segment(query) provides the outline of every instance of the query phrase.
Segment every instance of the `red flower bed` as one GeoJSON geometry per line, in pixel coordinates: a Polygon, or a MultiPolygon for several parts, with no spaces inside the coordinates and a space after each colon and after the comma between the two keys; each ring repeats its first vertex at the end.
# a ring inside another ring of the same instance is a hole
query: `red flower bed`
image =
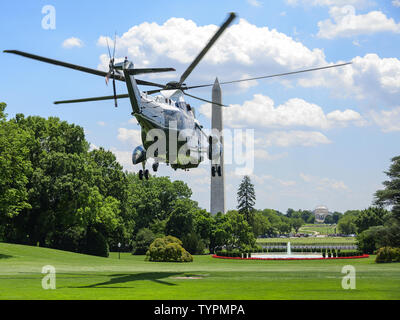
{"type": "Polygon", "coordinates": [[[247,260],[320,260],[339,259],[351,259],[364,258],[368,258],[369,256],[368,254],[364,254],[360,256],[340,257],[329,257],[323,258],[325,257],[317,258],[250,258],[232,257],[218,256],[214,254],[212,257],[215,258],[228,259],[247,260]]]}

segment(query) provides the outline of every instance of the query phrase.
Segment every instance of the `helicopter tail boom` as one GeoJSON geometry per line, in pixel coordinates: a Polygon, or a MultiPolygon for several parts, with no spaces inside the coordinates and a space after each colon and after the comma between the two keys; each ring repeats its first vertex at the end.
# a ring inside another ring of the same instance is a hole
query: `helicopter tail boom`
{"type": "Polygon", "coordinates": [[[134,66],[132,62],[125,60],[123,64],[123,71],[127,88],[132,108],[132,114],[139,113],[141,112],[140,107],[141,99],[140,92],[138,88],[136,80],[133,73],[132,74],[132,70],[134,70],[134,66]]]}

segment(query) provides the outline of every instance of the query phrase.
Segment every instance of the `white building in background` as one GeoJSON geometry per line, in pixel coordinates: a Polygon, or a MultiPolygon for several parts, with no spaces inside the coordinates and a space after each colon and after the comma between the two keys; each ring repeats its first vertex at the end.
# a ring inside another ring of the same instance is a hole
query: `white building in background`
{"type": "Polygon", "coordinates": [[[315,216],[315,222],[318,223],[323,223],[325,219],[328,215],[332,215],[332,214],[328,209],[326,206],[321,205],[316,207],[313,212],[315,216]]]}

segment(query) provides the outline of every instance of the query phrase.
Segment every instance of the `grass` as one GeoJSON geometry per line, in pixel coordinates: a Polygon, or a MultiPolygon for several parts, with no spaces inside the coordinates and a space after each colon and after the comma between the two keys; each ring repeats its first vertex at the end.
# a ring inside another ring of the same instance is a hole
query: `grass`
{"type": "Polygon", "coordinates": [[[337,230],[337,226],[336,225],[316,224],[305,224],[307,225],[303,225],[299,230],[300,233],[307,233],[312,234],[317,233],[322,235],[333,234],[335,233],[335,227],[337,230]]]}
{"type": "Polygon", "coordinates": [[[207,256],[194,256],[194,263],[159,263],[144,261],[144,256],[133,256],[128,253],[121,253],[121,260],[118,259],[118,253],[111,253],[109,258],[102,258],[50,249],[0,243],[0,299],[192,299],[196,300],[207,299],[232,299],[236,300],[257,299],[400,299],[400,263],[382,264],[374,264],[374,258],[351,260],[283,261],[244,261],[217,259],[207,256]],[[357,277],[356,290],[343,290],[341,286],[342,276],[342,267],[350,264],[356,268],[357,277]],[[41,270],[44,265],[53,265],[56,269],[56,290],[44,290],[41,285],[42,277],[41,270]]]}

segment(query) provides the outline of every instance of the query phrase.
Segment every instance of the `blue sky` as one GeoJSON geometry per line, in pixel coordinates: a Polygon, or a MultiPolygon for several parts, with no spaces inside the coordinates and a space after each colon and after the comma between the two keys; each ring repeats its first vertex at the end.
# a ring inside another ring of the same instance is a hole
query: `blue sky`
{"type": "MultiPolygon", "coordinates": [[[[2,3],[0,12],[0,29],[1,49],[16,49],[103,70],[107,64],[105,38],[118,34],[117,57],[128,56],[138,66],[173,67],[178,70],[169,78],[146,78],[163,83],[178,78],[230,11],[236,12],[238,17],[188,79],[187,84],[213,83],[216,76],[222,81],[315,67],[347,61],[354,62],[351,66],[284,78],[258,81],[248,86],[228,85],[222,88],[223,102],[233,107],[224,110],[225,128],[253,129],[255,141],[254,169],[250,176],[256,187],[257,208],[274,208],[285,212],[288,207],[307,209],[323,204],[332,210],[362,209],[370,205],[375,191],[381,187],[392,156],[399,155],[400,121],[400,63],[398,58],[400,27],[400,1],[346,0],[300,0],[272,1],[260,0],[212,1],[138,1],[18,1],[2,3]],[[56,11],[55,30],[42,29],[42,7],[52,5],[56,11]]],[[[112,150],[127,170],[140,170],[129,163],[129,155],[138,142],[139,127],[130,119],[130,106],[127,100],[121,101],[116,111],[111,101],[61,106],[55,106],[52,102],[57,100],[113,94],[102,78],[2,53],[0,67],[3,72],[0,89],[0,100],[7,103],[9,117],[22,112],[26,115],[54,116],[83,126],[88,140],[95,146],[112,150]]],[[[203,207],[209,210],[209,166],[203,165],[196,170],[176,172],[162,165],[158,174],[186,181],[193,190],[193,197],[203,207]]],[[[236,165],[226,165],[226,192],[228,209],[236,208],[236,191],[242,176],[235,174],[236,165]]],[[[188,100],[196,109],[202,124],[209,126],[209,106],[198,101],[188,100]]],[[[195,95],[210,99],[211,89],[192,90],[195,95]]],[[[118,93],[125,93],[124,83],[118,83],[118,93]]]]}

